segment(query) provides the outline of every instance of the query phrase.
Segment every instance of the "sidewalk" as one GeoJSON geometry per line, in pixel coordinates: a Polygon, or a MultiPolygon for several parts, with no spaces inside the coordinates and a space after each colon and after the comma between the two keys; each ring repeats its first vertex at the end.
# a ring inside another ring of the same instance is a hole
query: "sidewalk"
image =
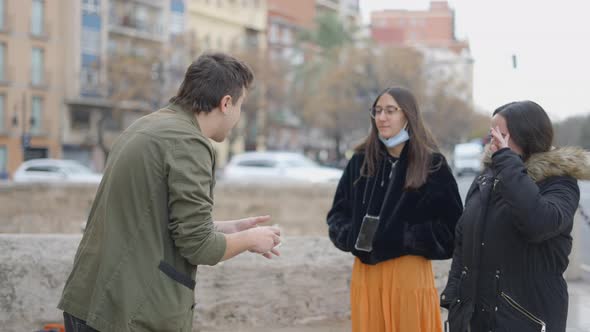
{"type": "MultiPolygon", "coordinates": [[[[590,281],[577,281],[575,282],[568,282],[568,286],[570,298],[567,329],[566,332],[590,332],[590,281]]],[[[340,322],[327,322],[319,323],[308,326],[273,328],[269,327],[263,328],[237,328],[226,332],[350,332],[350,321],[342,321],[340,322]]],[[[221,332],[221,330],[207,330],[201,332],[221,332]]]]}
{"type": "Polygon", "coordinates": [[[568,282],[568,288],[570,297],[568,317],[567,332],[590,332],[590,281],[586,280],[580,280],[582,281],[568,282]]]}

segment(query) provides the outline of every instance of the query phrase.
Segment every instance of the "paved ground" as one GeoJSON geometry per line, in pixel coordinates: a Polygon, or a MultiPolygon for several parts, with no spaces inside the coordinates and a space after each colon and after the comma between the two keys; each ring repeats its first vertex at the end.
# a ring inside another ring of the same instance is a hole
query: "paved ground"
{"type": "MultiPolygon", "coordinates": [[[[584,274],[584,280],[568,283],[570,298],[567,332],[590,332],[590,273],[584,274]]],[[[303,327],[292,327],[288,328],[282,327],[248,328],[237,328],[229,330],[209,330],[200,332],[219,332],[223,331],[232,332],[346,332],[350,331],[350,321],[341,321],[339,322],[323,322],[303,327]]],[[[580,183],[582,197],[581,198],[581,204],[590,215],[590,182],[586,181],[580,183]]],[[[473,177],[464,177],[457,180],[463,198],[472,181],[473,177]]],[[[584,249],[590,249],[590,225],[583,225],[582,235],[586,241],[584,241],[584,249]]],[[[587,256],[583,257],[583,261],[590,265],[590,251],[582,250],[587,256]]]]}
{"type": "MultiPolygon", "coordinates": [[[[568,283],[570,295],[570,300],[567,332],[590,332],[590,281],[578,281],[568,283]]],[[[233,328],[230,330],[206,330],[200,332],[350,332],[350,321],[341,321],[339,322],[323,322],[303,327],[275,327],[253,328],[233,328]]]]}
{"type": "Polygon", "coordinates": [[[570,282],[568,285],[570,295],[570,299],[568,319],[568,327],[567,332],[590,332],[590,280],[586,279],[587,280],[576,282],[570,282]]]}

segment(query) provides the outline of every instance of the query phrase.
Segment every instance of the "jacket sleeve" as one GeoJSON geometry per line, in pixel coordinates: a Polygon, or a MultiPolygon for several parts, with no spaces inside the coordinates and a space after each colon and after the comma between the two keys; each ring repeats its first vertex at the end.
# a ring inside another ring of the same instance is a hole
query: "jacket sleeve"
{"type": "Polygon", "coordinates": [[[461,276],[463,270],[462,247],[462,224],[460,221],[455,228],[455,243],[453,257],[446,287],[441,294],[440,303],[441,307],[449,309],[452,303],[458,299],[461,276]]]}
{"type": "Polygon", "coordinates": [[[439,191],[436,200],[433,205],[437,208],[434,212],[438,217],[438,225],[434,229],[438,228],[437,238],[445,253],[440,257],[434,257],[434,259],[448,259],[452,257],[454,246],[454,236],[457,223],[463,211],[463,205],[456,181],[449,166],[443,156],[442,163],[440,170],[438,171],[439,185],[443,190],[439,191]]]}
{"type": "Polygon", "coordinates": [[[178,141],[172,152],[168,154],[168,188],[169,230],[172,238],[181,255],[194,265],[215,265],[222,259],[226,249],[226,242],[223,233],[215,232],[211,212],[212,214],[213,201],[211,194],[213,178],[213,153],[204,141],[194,139],[187,139],[178,141]]]}
{"type": "Polygon", "coordinates": [[[348,163],[338,184],[334,198],[332,207],[328,213],[327,217],[327,221],[329,232],[329,236],[334,245],[340,250],[348,252],[352,250],[352,244],[347,242],[352,228],[352,194],[354,178],[353,171],[355,160],[354,156],[348,163]]]}
{"type": "Polygon", "coordinates": [[[500,182],[502,186],[501,194],[517,217],[513,219],[515,226],[530,242],[538,243],[556,236],[572,227],[574,215],[579,203],[580,193],[577,181],[573,178],[564,176],[546,180],[547,183],[541,192],[538,186],[528,175],[524,164],[519,156],[508,148],[497,151],[492,157],[492,164],[496,177],[500,182]]]}

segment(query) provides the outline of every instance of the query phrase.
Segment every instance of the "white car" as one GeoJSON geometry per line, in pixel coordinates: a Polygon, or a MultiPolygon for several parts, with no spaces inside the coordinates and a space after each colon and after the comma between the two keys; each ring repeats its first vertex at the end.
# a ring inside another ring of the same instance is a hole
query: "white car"
{"type": "Polygon", "coordinates": [[[335,168],[323,167],[299,153],[285,152],[247,152],[234,156],[224,169],[222,176],[222,180],[229,182],[265,182],[280,183],[289,182],[312,183],[336,183],[340,180],[343,171],[335,168]]]}
{"type": "Polygon", "coordinates": [[[457,176],[461,176],[467,173],[478,174],[482,171],[482,160],[484,149],[482,145],[478,142],[473,142],[469,143],[464,143],[455,145],[454,149],[453,158],[453,164],[455,172],[457,176]]]}
{"type": "Polygon", "coordinates": [[[46,159],[33,159],[22,163],[15,173],[13,178],[14,182],[40,182],[63,183],[86,183],[99,184],[103,176],[94,172],[87,167],[76,161],[70,160],[46,159]]]}

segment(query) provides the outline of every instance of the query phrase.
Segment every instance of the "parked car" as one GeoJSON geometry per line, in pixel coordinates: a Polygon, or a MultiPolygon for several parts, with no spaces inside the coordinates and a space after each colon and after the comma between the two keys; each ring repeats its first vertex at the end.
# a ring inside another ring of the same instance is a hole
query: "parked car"
{"type": "Polygon", "coordinates": [[[342,175],[342,170],[328,167],[323,167],[301,154],[289,152],[247,152],[234,156],[225,168],[221,177],[224,181],[233,182],[276,182],[280,183],[285,182],[322,183],[337,183],[342,175]]]}
{"type": "Polygon", "coordinates": [[[25,162],[16,170],[13,178],[14,182],[25,182],[80,183],[90,183],[99,184],[102,178],[102,175],[94,172],[87,167],[76,161],[70,160],[46,159],[33,159],[25,162]]]}
{"type": "Polygon", "coordinates": [[[483,147],[481,143],[477,142],[471,142],[469,143],[464,143],[455,145],[453,155],[453,167],[455,172],[457,176],[462,176],[462,175],[470,173],[475,175],[480,173],[482,171],[482,167],[483,147]]]}

